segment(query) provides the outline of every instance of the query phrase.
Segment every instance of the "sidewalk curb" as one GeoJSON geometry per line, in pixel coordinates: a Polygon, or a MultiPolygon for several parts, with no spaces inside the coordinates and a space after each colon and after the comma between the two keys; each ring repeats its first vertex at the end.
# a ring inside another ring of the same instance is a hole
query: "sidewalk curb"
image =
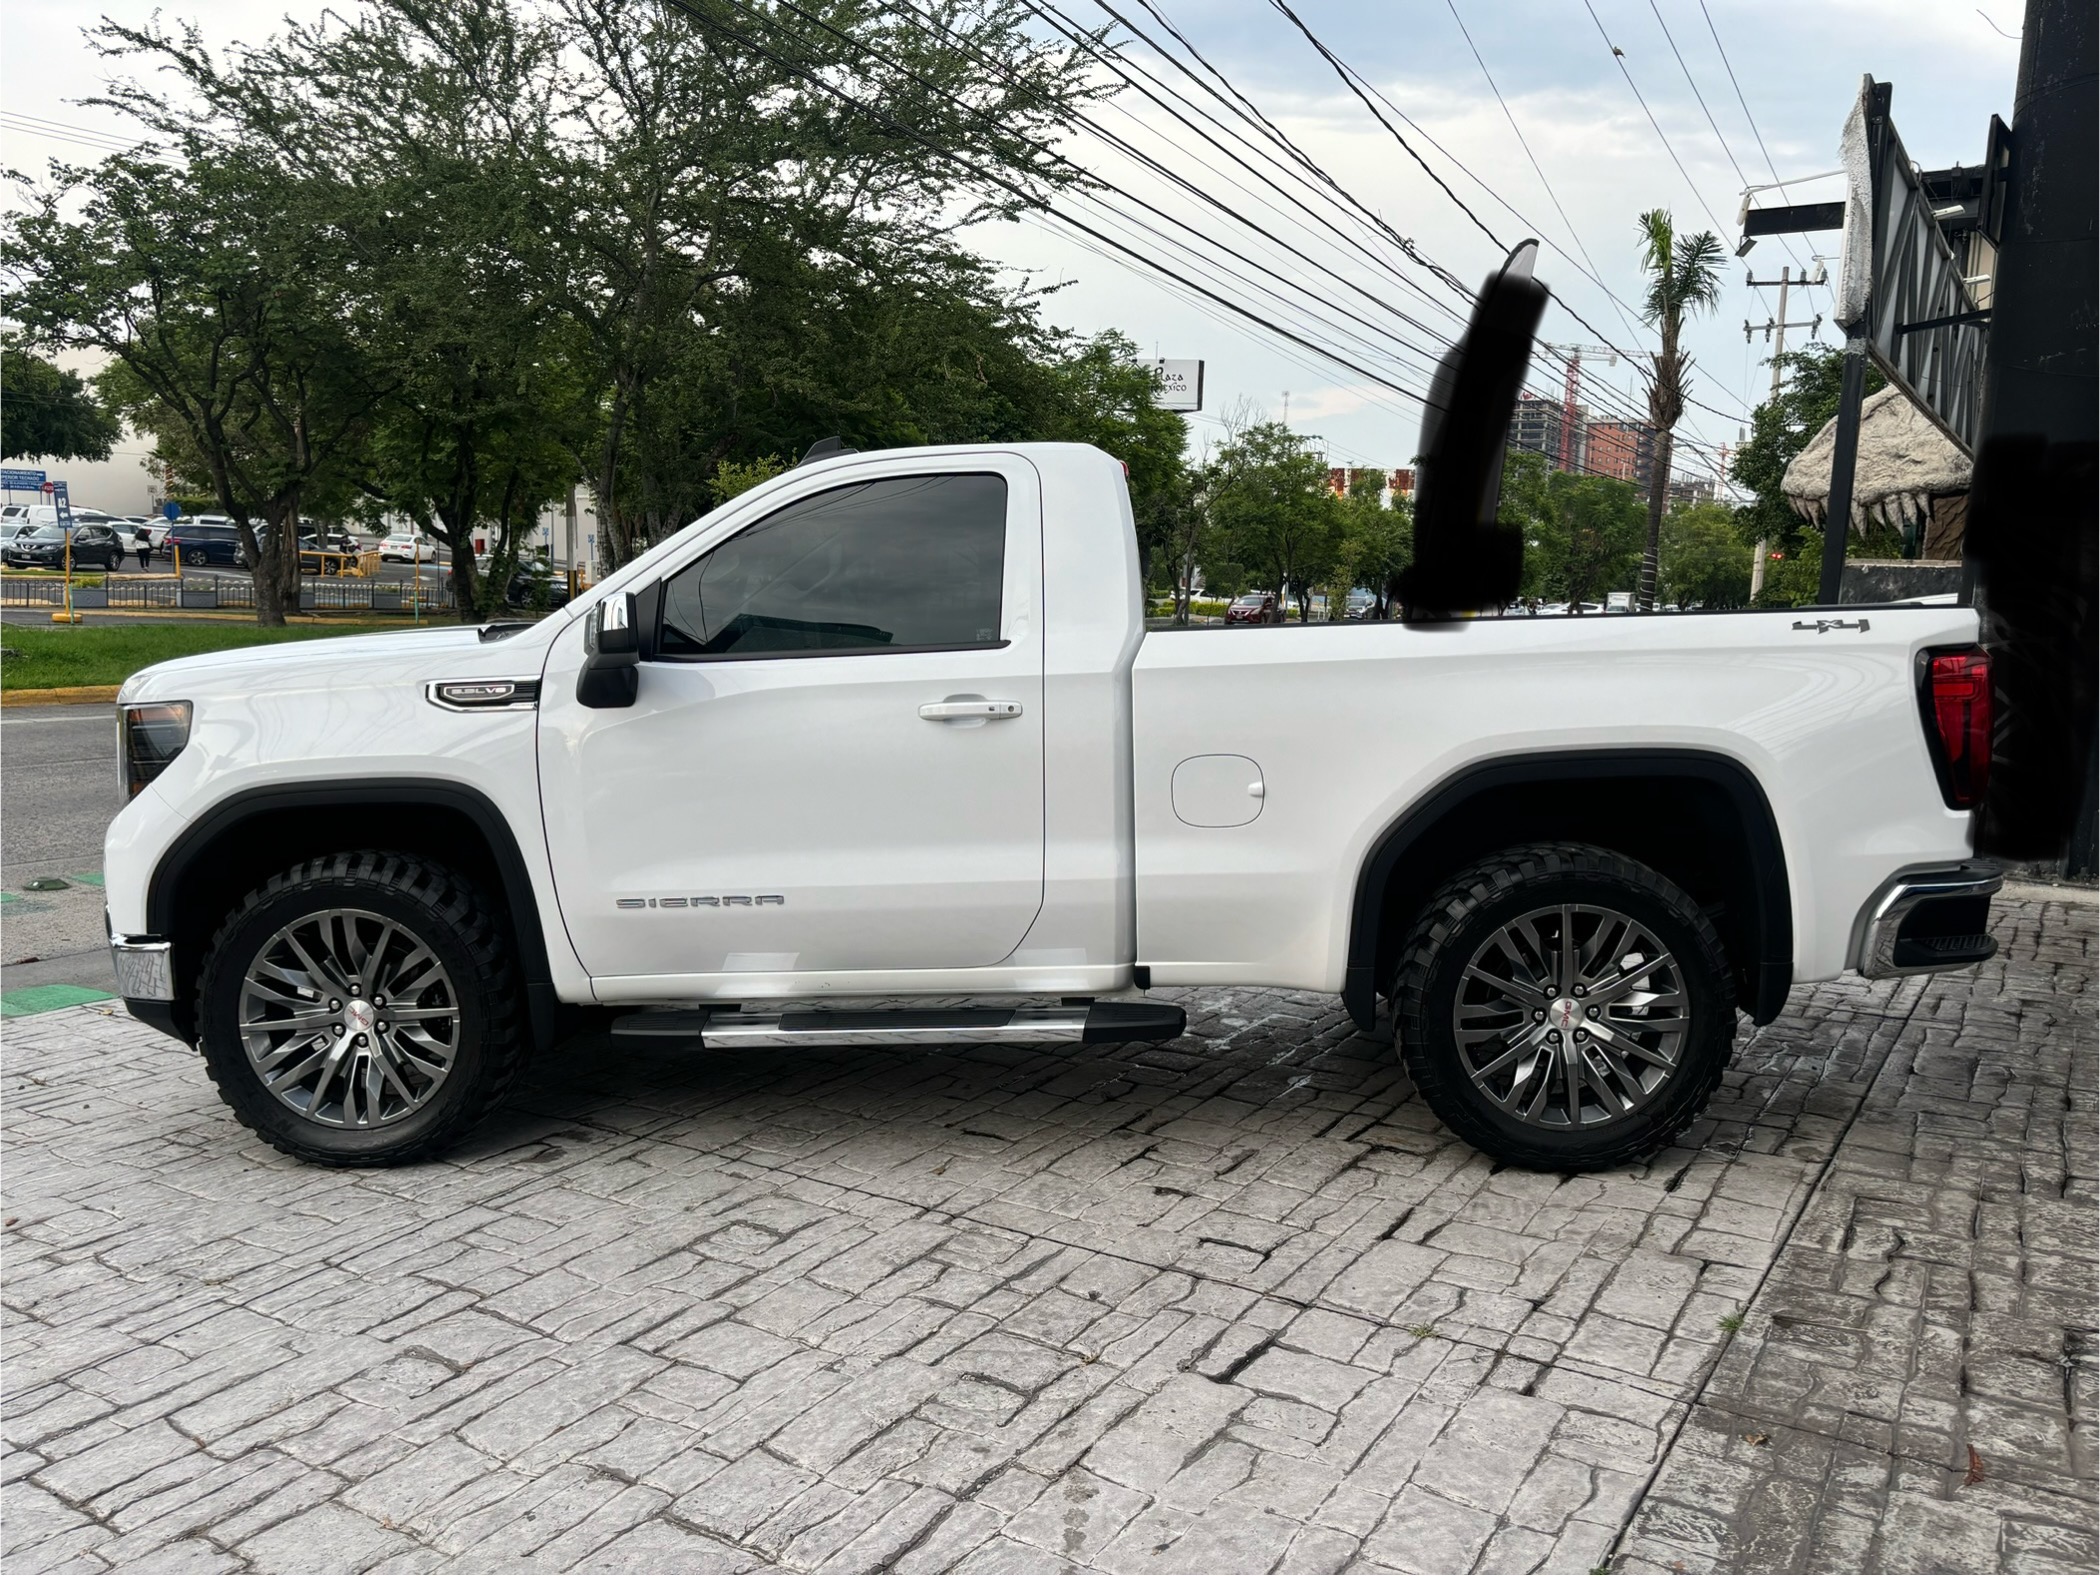
{"type": "Polygon", "coordinates": [[[0,707],[56,705],[82,705],[112,703],[116,700],[120,687],[114,685],[46,688],[42,689],[15,689],[0,691],[0,707]]]}

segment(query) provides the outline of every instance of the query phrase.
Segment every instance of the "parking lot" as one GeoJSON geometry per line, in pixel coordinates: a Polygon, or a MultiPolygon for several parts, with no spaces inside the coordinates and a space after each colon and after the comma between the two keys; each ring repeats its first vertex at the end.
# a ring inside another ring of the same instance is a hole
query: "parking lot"
{"type": "MultiPolygon", "coordinates": [[[[1996,908],[2001,955],[1974,974],[1797,989],[1785,1018],[1743,1036],[1710,1116],[1649,1166],[1582,1178],[1501,1169],[1450,1138],[1414,1098],[1385,1040],[1359,1034],[1330,999],[1261,991],[1184,991],[1191,1032],[1172,1044],[1068,1051],[633,1052],[588,1039],[552,1052],[472,1145],[439,1164],[362,1174],[302,1168],[254,1140],[216,1100],[197,1057],[99,1002],[9,1019],[4,1072],[5,1560],[8,1570],[1465,1570],[2091,1570],[2095,1551],[2095,1057],[2091,894],[2024,891],[1996,908]]],[[[64,717],[32,733],[9,714],[8,891],[32,865],[75,866],[65,785],[79,779],[78,832],[114,804],[64,717]],[[18,842],[26,751],[46,749],[50,842],[18,842]]]]}

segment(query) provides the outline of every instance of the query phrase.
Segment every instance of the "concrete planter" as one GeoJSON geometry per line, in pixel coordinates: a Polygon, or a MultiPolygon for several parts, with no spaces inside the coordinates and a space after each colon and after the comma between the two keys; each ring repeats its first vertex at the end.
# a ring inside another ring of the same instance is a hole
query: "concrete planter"
{"type": "Polygon", "coordinates": [[[107,589],[99,587],[94,588],[74,587],[72,602],[76,609],[106,609],[109,605],[107,589]]]}
{"type": "Polygon", "coordinates": [[[200,585],[185,583],[181,588],[179,596],[179,607],[186,609],[215,609],[218,605],[218,596],[216,586],[208,583],[200,585]]]}

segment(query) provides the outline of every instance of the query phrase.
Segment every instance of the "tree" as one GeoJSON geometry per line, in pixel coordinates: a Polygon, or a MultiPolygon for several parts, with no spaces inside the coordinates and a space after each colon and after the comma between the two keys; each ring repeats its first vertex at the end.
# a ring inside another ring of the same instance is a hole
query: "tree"
{"type": "Polygon", "coordinates": [[[1325,459],[1304,440],[1279,423],[1262,421],[1228,432],[1228,438],[1207,469],[1205,484],[1209,514],[1229,556],[1263,578],[1262,584],[1280,598],[1298,601],[1301,622],[1308,616],[1310,591],[1333,567],[1341,542],[1341,504],[1329,487],[1325,459]]]}
{"type": "MultiPolygon", "coordinates": [[[[629,442],[630,433],[682,430],[683,388],[712,379],[741,391],[758,380],[791,398],[798,381],[849,387],[809,373],[808,349],[777,316],[787,304],[804,323],[827,321],[840,305],[822,286],[905,308],[912,281],[931,280],[937,307],[953,300],[957,276],[985,273],[945,240],[959,220],[1015,211],[1032,195],[1078,178],[1045,141],[1067,126],[1072,108],[1092,93],[1078,50],[1035,41],[1022,0],[979,0],[930,29],[912,13],[834,0],[758,12],[705,1],[687,8],[646,0],[559,0],[568,46],[590,88],[572,108],[578,130],[559,172],[559,228],[566,247],[564,305],[587,337],[592,378],[585,392],[596,438],[589,456],[607,544],[616,563],[683,518],[682,492],[713,465],[663,467],[680,446],[629,442]]],[[[969,369],[951,333],[934,339],[955,374],[969,369]]],[[[874,314],[892,322],[943,315],[905,310],[874,314]]],[[[752,453],[794,448],[767,434],[752,453]]],[[[737,457],[726,440],[710,458],[737,457]]]]}
{"type": "Polygon", "coordinates": [[[1638,492],[1631,483],[1604,477],[1583,476],[1549,469],[1542,455],[1512,450],[1505,459],[1500,517],[1519,526],[1525,539],[1523,594],[1527,597],[1568,602],[1572,612],[1629,583],[1638,571],[1642,548],[1642,512],[1638,492]]]}
{"type": "Polygon", "coordinates": [[[1182,415],[1157,406],[1157,374],[1139,359],[1138,347],[1122,333],[1109,329],[1057,360],[1050,369],[1050,408],[1039,423],[1042,438],[1093,444],[1124,462],[1144,580],[1150,585],[1155,563],[1169,560],[1193,513],[1193,480],[1186,461],[1187,423],[1182,415]]]}
{"type": "Polygon", "coordinates": [[[1690,355],[1679,347],[1685,318],[1718,304],[1722,247],[1711,231],[1677,235],[1669,212],[1657,208],[1640,215],[1641,260],[1648,277],[1642,313],[1658,330],[1661,343],[1646,372],[1649,416],[1655,431],[1655,453],[1649,483],[1646,545],[1639,573],[1635,604],[1642,612],[1653,609],[1656,592],[1660,534],[1672,464],[1674,427],[1681,418],[1689,388],[1690,355]]]}
{"type": "Polygon", "coordinates": [[[354,256],[374,243],[366,228],[374,216],[351,185],[335,179],[294,177],[260,150],[188,132],[176,163],[143,151],[114,155],[91,169],[55,166],[52,185],[29,189],[27,208],[10,215],[0,236],[0,266],[12,281],[10,311],[35,344],[98,351],[116,362],[98,381],[105,396],[138,428],[158,436],[164,457],[211,494],[236,527],[254,576],[258,622],[279,625],[299,594],[297,528],[302,499],[357,454],[385,391],[373,381],[366,347],[367,303],[343,285],[357,277],[354,256]]]}
{"type": "MultiPolygon", "coordinates": [[[[1784,473],[1805,446],[1837,412],[1842,372],[1842,353],[1833,347],[1815,345],[1776,357],[1782,379],[1778,392],[1754,409],[1749,437],[1731,456],[1730,476],[1753,495],[1736,519],[1745,547],[1763,540],[1779,563],[1770,563],[1757,605],[1780,607],[1811,604],[1819,593],[1822,532],[1796,513],[1781,488],[1784,473]],[[1812,566],[1805,571],[1793,566],[1804,559],[1812,566]]],[[[1870,365],[1866,392],[1872,394],[1886,382],[1870,365]]]]}
{"type": "Polygon", "coordinates": [[[81,377],[11,343],[0,342],[0,449],[7,458],[106,461],[121,430],[118,421],[81,377]]]}
{"type": "MultiPolygon", "coordinates": [[[[1337,581],[1344,602],[1349,591],[1359,586],[1371,591],[1375,599],[1369,616],[1382,620],[1391,616],[1391,605],[1397,578],[1413,559],[1413,519],[1411,499],[1394,492],[1389,505],[1380,501],[1385,479],[1379,471],[1365,470],[1353,476],[1343,505],[1339,562],[1344,574],[1337,581]]],[[[1330,618],[1339,617],[1343,609],[1330,597],[1330,618]]]]}
{"type": "Polygon", "coordinates": [[[1723,504],[1702,501],[1687,504],[1671,511],[1663,522],[1660,548],[1659,587],[1663,600],[1682,608],[1695,605],[1708,609],[1736,608],[1748,604],[1750,575],[1734,510],[1723,504]]]}

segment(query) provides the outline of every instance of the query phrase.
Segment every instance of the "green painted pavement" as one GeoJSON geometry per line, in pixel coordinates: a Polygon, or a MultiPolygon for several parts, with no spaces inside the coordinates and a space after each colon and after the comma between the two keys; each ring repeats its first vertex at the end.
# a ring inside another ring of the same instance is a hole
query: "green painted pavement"
{"type": "Polygon", "coordinates": [[[21,988],[0,994],[0,1019],[32,1015],[88,1003],[115,999],[111,992],[69,984],[48,984],[21,988]]]}

